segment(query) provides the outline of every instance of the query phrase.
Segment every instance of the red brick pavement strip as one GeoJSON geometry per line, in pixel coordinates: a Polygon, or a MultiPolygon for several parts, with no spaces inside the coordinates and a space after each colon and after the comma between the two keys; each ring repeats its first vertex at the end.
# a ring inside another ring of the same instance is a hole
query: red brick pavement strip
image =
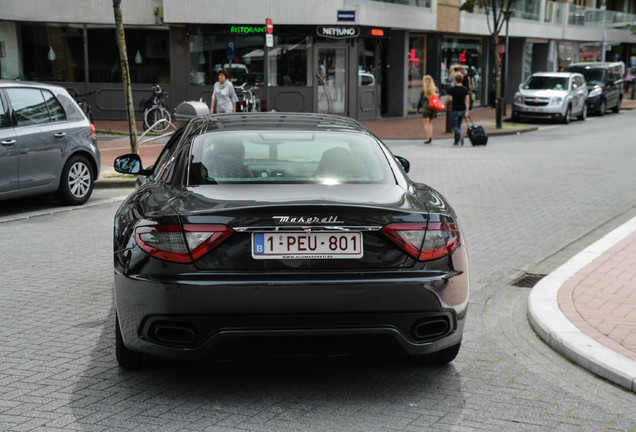
{"type": "Polygon", "coordinates": [[[589,246],[542,280],[533,289],[528,300],[528,315],[530,323],[540,337],[554,349],[590,371],[636,393],[636,217],[589,246]]]}
{"type": "Polygon", "coordinates": [[[559,306],[567,318],[584,333],[616,352],[636,361],[636,231],[625,239],[607,251],[568,280],[560,289],[558,295],[559,306]]]}

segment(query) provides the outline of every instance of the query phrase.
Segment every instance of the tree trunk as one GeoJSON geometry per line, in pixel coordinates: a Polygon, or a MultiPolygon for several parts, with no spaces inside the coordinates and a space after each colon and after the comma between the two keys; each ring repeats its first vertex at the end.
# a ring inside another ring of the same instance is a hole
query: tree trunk
{"type": "Polygon", "coordinates": [[[499,59],[499,35],[496,30],[493,35],[495,47],[494,61],[495,63],[495,91],[496,113],[496,129],[502,129],[502,113],[503,105],[501,89],[501,67],[499,59]]]}
{"type": "Polygon", "coordinates": [[[113,0],[113,4],[116,27],[116,40],[120,57],[122,80],[124,91],[126,109],[129,128],[131,151],[138,154],[138,141],[135,118],[134,105],[130,80],[130,76],[124,28],[121,9],[121,0],[113,0]]]}

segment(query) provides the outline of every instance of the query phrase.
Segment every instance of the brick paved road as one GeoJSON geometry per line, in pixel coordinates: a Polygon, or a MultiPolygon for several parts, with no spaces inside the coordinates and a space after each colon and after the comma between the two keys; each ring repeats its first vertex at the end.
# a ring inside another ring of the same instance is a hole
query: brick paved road
{"type": "Polygon", "coordinates": [[[114,203],[0,223],[1,283],[0,295],[0,431],[109,431],[113,430],[158,431],[497,431],[631,431],[636,430],[636,397],[596,378],[565,361],[540,342],[528,328],[525,309],[528,290],[507,286],[510,281],[525,271],[548,271],[569,257],[568,253],[636,213],[636,180],[633,175],[636,147],[624,139],[636,120],[634,111],[519,136],[493,138],[486,148],[453,148],[447,140],[427,146],[410,142],[390,142],[394,152],[411,159],[413,179],[426,181],[444,193],[457,208],[470,251],[473,292],[464,345],[456,361],[445,367],[423,367],[399,361],[351,359],[252,361],[205,365],[179,365],[147,371],[124,372],[115,365],[111,240],[114,203]]]}

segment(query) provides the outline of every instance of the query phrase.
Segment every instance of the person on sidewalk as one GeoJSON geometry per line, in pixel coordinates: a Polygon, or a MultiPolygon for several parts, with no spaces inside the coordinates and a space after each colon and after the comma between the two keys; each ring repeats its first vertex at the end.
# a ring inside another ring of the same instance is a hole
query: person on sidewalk
{"type": "Polygon", "coordinates": [[[420,93],[417,109],[417,113],[422,112],[424,130],[424,134],[426,138],[425,144],[428,144],[432,142],[433,125],[432,120],[437,117],[437,113],[428,107],[428,100],[433,94],[437,94],[437,90],[433,78],[429,75],[424,75],[422,82],[423,89],[420,93]]]}
{"type": "Polygon", "coordinates": [[[210,113],[213,114],[216,106],[218,113],[232,113],[236,112],[236,103],[238,99],[231,81],[227,79],[228,75],[224,69],[220,69],[217,74],[218,81],[214,84],[211,102],[210,113]]]}
{"type": "Polygon", "coordinates": [[[462,85],[463,79],[463,73],[457,72],[454,76],[455,84],[449,91],[445,101],[445,105],[448,106],[449,101],[452,97],[452,108],[451,112],[454,135],[454,145],[459,145],[460,141],[463,143],[463,139],[461,129],[462,120],[467,116],[469,116],[469,90],[462,85]]]}

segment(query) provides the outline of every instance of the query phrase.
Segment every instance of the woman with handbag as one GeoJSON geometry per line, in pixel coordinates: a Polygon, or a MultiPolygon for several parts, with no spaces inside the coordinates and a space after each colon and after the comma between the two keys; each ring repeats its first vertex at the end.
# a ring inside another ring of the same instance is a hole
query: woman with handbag
{"type": "Polygon", "coordinates": [[[437,94],[437,90],[433,78],[429,75],[425,75],[422,80],[422,84],[423,88],[420,94],[420,97],[418,102],[417,111],[419,113],[421,108],[424,128],[424,134],[427,139],[423,143],[428,144],[432,142],[432,137],[433,127],[432,120],[437,117],[437,113],[429,107],[429,99],[432,96],[437,94]]]}

